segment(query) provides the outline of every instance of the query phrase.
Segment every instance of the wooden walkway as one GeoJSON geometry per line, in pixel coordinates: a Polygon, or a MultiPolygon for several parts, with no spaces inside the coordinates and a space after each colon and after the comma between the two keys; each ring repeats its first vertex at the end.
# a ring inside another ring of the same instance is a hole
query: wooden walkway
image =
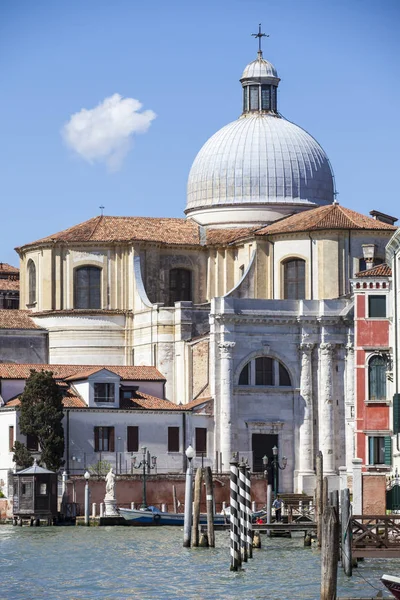
{"type": "MultiPolygon", "coordinates": [[[[294,531],[306,532],[316,530],[317,526],[316,522],[306,521],[302,522],[294,522],[290,523],[274,522],[270,524],[252,524],[253,531],[257,531],[264,532],[268,530],[273,531],[285,531],[296,532],[294,531]]],[[[230,524],[223,524],[221,525],[215,525],[215,530],[230,530],[230,524]]],[[[203,525],[201,528],[201,530],[207,531],[207,526],[203,525]]]]}

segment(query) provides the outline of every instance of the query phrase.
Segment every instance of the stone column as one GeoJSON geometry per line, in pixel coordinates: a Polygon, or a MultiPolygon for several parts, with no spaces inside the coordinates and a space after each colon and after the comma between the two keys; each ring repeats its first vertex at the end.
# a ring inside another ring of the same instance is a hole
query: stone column
{"type": "Polygon", "coordinates": [[[220,450],[222,454],[223,471],[228,471],[233,452],[239,451],[238,447],[233,449],[234,429],[233,383],[232,351],[235,346],[235,342],[224,342],[219,343],[220,355],[220,407],[219,411],[220,417],[220,450]]]}
{"type": "Polygon", "coordinates": [[[353,514],[358,515],[362,515],[362,505],[363,507],[362,498],[362,459],[358,458],[354,458],[352,461],[353,473],[353,514]]]}
{"type": "Polygon", "coordinates": [[[346,465],[348,474],[352,475],[352,461],[354,457],[354,442],[355,404],[354,389],[355,377],[354,348],[350,341],[346,346],[346,378],[345,401],[345,426],[346,448],[346,465]]]}
{"type": "Polygon", "coordinates": [[[320,411],[319,430],[320,448],[323,454],[324,474],[329,475],[335,475],[334,437],[334,423],[333,400],[333,362],[332,358],[334,345],[330,343],[320,343],[320,411]]]}
{"type": "Polygon", "coordinates": [[[314,485],[314,471],[313,467],[314,459],[313,426],[312,362],[312,350],[314,345],[310,343],[303,343],[299,346],[301,353],[300,401],[300,418],[301,420],[299,428],[299,452],[298,493],[305,491],[313,491],[314,485]]]}

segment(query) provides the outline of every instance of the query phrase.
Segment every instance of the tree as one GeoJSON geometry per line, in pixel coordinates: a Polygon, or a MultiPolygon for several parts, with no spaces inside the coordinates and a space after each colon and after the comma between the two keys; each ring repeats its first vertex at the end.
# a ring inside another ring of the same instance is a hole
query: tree
{"type": "Polygon", "coordinates": [[[24,469],[29,467],[33,465],[34,460],[31,454],[24,444],[16,440],[12,449],[13,453],[13,460],[20,469],[24,469]]]}
{"type": "Polygon", "coordinates": [[[22,434],[36,436],[39,443],[41,455],[41,462],[45,464],[48,469],[58,471],[64,463],[63,457],[64,451],[64,432],[62,422],[63,416],[62,393],[53,376],[52,372],[31,370],[31,374],[27,380],[24,391],[21,396],[20,401],[19,427],[22,434]]]}

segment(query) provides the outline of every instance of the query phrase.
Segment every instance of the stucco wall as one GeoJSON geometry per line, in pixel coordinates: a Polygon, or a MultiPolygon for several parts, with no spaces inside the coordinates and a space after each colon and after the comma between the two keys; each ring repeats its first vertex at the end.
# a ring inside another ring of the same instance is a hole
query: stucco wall
{"type": "Polygon", "coordinates": [[[48,352],[47,348],[48,340],[48,335],[47,331],[25,330],[13,330],[0,330],[0,363],[23,363],[27,364],[48,363],[48,352]]]}

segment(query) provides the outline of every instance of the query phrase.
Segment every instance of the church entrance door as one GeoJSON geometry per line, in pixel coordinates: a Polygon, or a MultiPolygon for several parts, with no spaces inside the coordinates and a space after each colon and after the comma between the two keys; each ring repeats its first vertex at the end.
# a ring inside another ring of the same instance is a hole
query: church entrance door
{"type": "MultiPolygon", "coordinates": [[[[273,452],[272,450],[274,446],[278,446],[278,434],[252,434],[252,441],[253,465],[253,472],[264,472],[263,458],[265,454],[268,458],[268,465],[271,466],[273,461],[273,452]]],[[[272,468],[268,468],[268,483],[273,484],[273,473],[272,468]]],[[[277,483],[278,485],[279,472],[277,474],[277,483]]]]}

